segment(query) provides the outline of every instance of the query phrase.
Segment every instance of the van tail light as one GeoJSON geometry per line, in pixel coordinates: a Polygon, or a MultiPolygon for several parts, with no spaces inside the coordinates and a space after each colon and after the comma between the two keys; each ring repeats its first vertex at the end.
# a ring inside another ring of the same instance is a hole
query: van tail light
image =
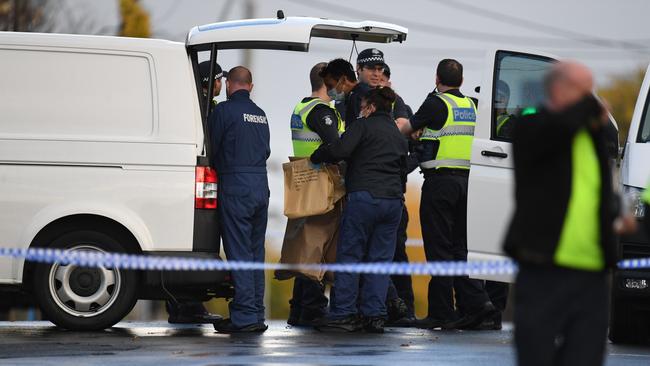
{"type": "Polygon", "coordinates": [[[196,185],[195,196],[195,208],[200,209],[217,209],[217,190],[218,186],[217,179],[217,175],[215,170],[209,167],[197,166],[196,168],[195,181],[196,185]]]}

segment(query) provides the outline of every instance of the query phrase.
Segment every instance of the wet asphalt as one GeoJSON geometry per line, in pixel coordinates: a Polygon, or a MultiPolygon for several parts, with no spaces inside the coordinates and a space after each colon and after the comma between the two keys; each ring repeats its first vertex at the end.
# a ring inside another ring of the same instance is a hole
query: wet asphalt
{"type": "MultiPolygon", "coordinates": [[[[261,335],[225,335],[216,333],[211,326],[182,326],[170,325],[165,322],[123,322],[108,330],[100,332],[74,332],[58,329],[48,322],[0,322],[0,365],[249,365],[408,365],[472,365],[514,365],[511,326],[501,331],[433,331],[391,328],[383,335],[360,333],[323,333],[310,329],[291,328],[283,322],[274,321],[267,332],[261,335]]],[[[607,365],[650,365],[650,347],[637,347],[608,345],[607,365]]]]}

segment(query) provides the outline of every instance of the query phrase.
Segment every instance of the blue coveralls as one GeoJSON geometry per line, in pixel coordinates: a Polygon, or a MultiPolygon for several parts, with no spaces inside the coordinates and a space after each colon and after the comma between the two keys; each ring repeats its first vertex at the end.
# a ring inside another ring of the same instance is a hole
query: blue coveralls
{"type": "MultiPolygon", "coordinates": [[[[270,133],[265,112],[250,99],[250,93],[244,90],[240,90],[233,93],[227,101],[218,104],[210,116],[208,123],[212,144],[212,162],[219,178],[218,201],[223,245],[228,260],[264,262],[265,254],[264,242],[267,224],[269,195],[266,162],[270,154],[270,133]]],[[[264,271],[233,271],[232,275],[235,291],[234,299],[230,304],[230,317],[234,327],[243,327],[264,322],[264,271]]]]}

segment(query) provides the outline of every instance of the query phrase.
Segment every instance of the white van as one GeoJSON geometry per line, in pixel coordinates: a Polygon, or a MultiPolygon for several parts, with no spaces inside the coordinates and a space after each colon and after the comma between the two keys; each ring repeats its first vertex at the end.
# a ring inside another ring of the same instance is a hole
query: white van
{"type": "MultiPolygon", "coordinates": [[[[314,18],[287,18],[278,13],[278,18],[223,22],[192,28],[185,43],[130,38],[0,32],[0,247],[44,247],[179,256],[216,257],[220,254],[216,194],[216,173],[210,169],[206,151],[211,150],[204,138],[205,123],[211,103],[203,99],[197,74],[199,58],[216,59],[218,49],[267,49],[308,52],[311,38],[318,37],[385,43],[406,40],[407,29],[395,25],[375,22],[348,22],[314,18]]],[[[90,269],[58,264],[37,264],[0,256],[0,283],[5,296],[11,290],[31,293],[48,319],[60,326],[71,329],[101,329],[117,323],[130,311],[137,299],[206,299],[228,296],[227,273],[139,271],[128,271],[111,268],[90,269]]]]}
{"type": "MultiPolygon", "coordinates": [[[[650,67],[649,65],[637,100],[622,158],[621,171],[621,177],[622,191],[631,205],[632,210],[640,223],[638,232],[633,234],[620,237],[619,254],[622,259],[643,258],[650,258],[650,240],[640,221],[649,213],[644,212],[644,206],[641,199],[641,192],[645,189],[650,178],[650,67]]],[[[615,272],[612,291],[612,311],[610,323],[610,339],[615,342],[626,342],[633,343],[641,341],[650,336],[650,270],[629,270],[615,272]]]]}

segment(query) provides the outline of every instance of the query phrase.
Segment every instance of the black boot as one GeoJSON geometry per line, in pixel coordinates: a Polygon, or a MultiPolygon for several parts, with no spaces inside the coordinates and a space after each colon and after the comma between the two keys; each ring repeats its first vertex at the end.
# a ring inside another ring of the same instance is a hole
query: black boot
{"type": "Polygon", "coordinates": [[[485,319],[490,319],[499,312],[492,303],[493,302],[488,301],[479,309],[471,313],[464,316],[458,320],[444,325],[442,329],[471,329],[476,327],[480,325],[485,319]]]}
{"type": "Polygon", "coordinates": [[[414,316],[410,314],[408,307],[404,301],[400,298],[395,298],[387,302],[387,307],[388,319],[386,322],[386,326],[393,327],[415,327],[416,320],[414,316]]]}
{"type": "Polygon", "coordinates": [[[385,318],[381,317],[368,317],[364,319],[364,325],[363,327],[366,332],[371,333],[384,333],[385,318]]]}
{"type": "Polygon", "coordinates": [[[316,321],[314,327],[318,330],[329,330],[350,332],[354,332],[359,331],[363,329],[363,325],[361,321],[357,315],[351,315],[344,318],[338,319],[334,319],[322,318],[316,321]]]}
{"type": "Polygon", "coordinates": [[[230,334],[237,333],[261,333],[265,332],[268,328],[267,324],[262,323],[258,323],[249,325],[242,327],[237,327],[232,323],[230,319],[225,319],[221,321],[214,324],[215,330],[220,333],[230,334]]]}

